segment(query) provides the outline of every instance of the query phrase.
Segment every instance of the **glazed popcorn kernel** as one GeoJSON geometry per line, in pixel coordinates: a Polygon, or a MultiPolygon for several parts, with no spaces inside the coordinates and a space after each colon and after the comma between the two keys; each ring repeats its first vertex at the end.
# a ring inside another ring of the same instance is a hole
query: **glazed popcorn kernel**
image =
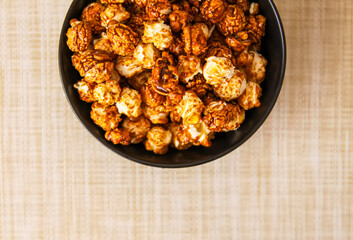
{"type": "Polygon", "coordinates": [[[73,66],[82,77],[75,80],[73,87],[77,90],[79,98],[91,106],[90,116],[93,122],[105,131],[105,138],[113,143],[122,145],[143,144],[146,150],[158,154],[165,154],[171,148],[178,150],[185,150],[193,146],[210,147],[213,141],[217,141],[217,132],[235,131],[245,121],[245,111],[261,106],[262,87],[260,82],[265,81],[267,60],[261,53],[261,41],[265,35],[266,19],[260,12],[260,4],[247,0],[182,0],[178,1],[164,0],[99,0],[87,5],[77,19],[72,19],[67,34],[67,46],[73,53],[71,58],[73,66]]]}

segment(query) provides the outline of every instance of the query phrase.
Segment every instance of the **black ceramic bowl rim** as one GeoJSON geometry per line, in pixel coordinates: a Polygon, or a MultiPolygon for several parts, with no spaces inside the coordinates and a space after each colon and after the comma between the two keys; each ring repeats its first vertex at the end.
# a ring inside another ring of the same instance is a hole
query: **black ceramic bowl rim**
{"type": "Polygon", "coordinates": [[[103,140],[98,137],[90,128],[85,122],[83,117],[81,117],[77,110],[70,99],[69,94],[65,87],[64,81],[63,70],[63,57],[61,53],[63,52],[63,45],[61,40],[66,37],[66,32],[65,25],[69,22],[68,16],[72,7],[76,0],[73,0],[67,13],[63,24],[60,36],[59,47],[59,66],[63,89],[65,93],[67,99],[72,109],[76,116],[89,132],[97,139],[108,148],[122,156],[128,159],[138,163],[146,165],[155,167],[168,168],[179,168],[190,167],[199,165],[207,163],[222,157],[236,149],[246,141],[257,131],[267,118],[272,110],[276,102],[280,92],[283,82],[286,65],[286,45],[285,36],[282,23],[277,9],[275,5],[272,0],[267,0],[269,3],[276,18],[277,23],[279,27],[280,35],[280,39],[282,50],[282,58],[279,83],[273,93],[273,97],[271,101],[269,106],[266,111],[261,117],[254,127],[238,142],[227,149],[222,151],[215,155],[205,160],[196,160],[191,162],[181,163],[172,163],[168,164],[162,163],[145,161],[131,156],[122,152],[115,148],[113,148],[109,145],[107,140],[103,140]]]}

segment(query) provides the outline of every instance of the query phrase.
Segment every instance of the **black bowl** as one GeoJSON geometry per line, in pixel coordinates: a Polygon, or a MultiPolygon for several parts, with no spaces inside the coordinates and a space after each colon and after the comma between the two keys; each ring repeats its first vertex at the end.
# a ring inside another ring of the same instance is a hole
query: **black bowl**
{"type": "Polygon", "coordinates": [[[73,110],[84,125],[99,141],[112,150],[124,157],[139,163],[159,167],[166,167],[171,168],[192,166],[205,163],[219,158],[232,151],[238,147],[253,135],[265,120],[271,111],[278,97],[282,84],[285,70],[286,60],[286,48],[284,32],[280,18],[276,8],[272,0],[262,0],[258,1],[260,5],[260,13],[264,15],[267,19],[266,30],[266,35],[263,39],[262,46],[262,53],[268,61],[266,78],[262,84],[263,92],[261,99],[261,107],[246,111],[246,117],[244,122],[238,130],[231,132],[217,134],[211,147],[207,148],[203,147],[192,147],[188,150],[180,151],[171,148],[168,153],[164,155],[156,155],[151,152],[145,150],[142,144],[126,146],[116,145],[106,140],[104,136],[104,131],[93,122],[90,117],[90,104],[81,101],[77,92],[73,87],[74,83],[81,79],[78,73],[72,65],[71,60],[72,53],[66,45],[66,33],[69,27],[69,21],[73,18],[79,18],[84,7],[94,0],[74,0],[71,5],[63,24],[59,45],[59,65],[63,87],[73,110]]]}

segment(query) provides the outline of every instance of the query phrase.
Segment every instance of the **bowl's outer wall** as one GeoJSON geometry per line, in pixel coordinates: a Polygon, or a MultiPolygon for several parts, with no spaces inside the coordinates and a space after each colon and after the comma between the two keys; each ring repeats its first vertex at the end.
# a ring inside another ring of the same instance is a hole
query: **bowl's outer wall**
{"type": "Polygon", "coordinates": [[[275,103],[281,88],[283,80],[286,62],[286,50],[285,39],[281,21],[274,5],[271,0],[263,0],[257,1],[260,5],[260,13],[267,17],[266,31],[266,35],[263,39],[262,44],[262,53],[268,61],[266,77],[262,84],[263,92],[261,99],[261,107],[247,111],[245,121],[237,131],[217,134],[212,146],[208,148],[202,147],[193,147],[184,151],[179,151],[171,148],[168,153],[164,155],[156,155],[145,150],[142,144],[133,145],[127,146],[115,145],[104,138],[104,131],[92,122],[90,115],[90,104],[84,102],[80,100],[77,91],[73,88],[73,84],[82,78],[72,65],[71,60],[72,53],[68,48],[66,44],[66,32],[69,27],[69,21],[73,18],[79,18],[82,11],[93,0],[74,0],[70,8],[64,21],[59,44],[59,65],[61,73],[62,83],[68,99],[75,113],[89,131],[102,143],[117,153],[131,160],[144,164],[161,167],[187,167],[205,163],[223,156],[235,149],[243,143],[252,135],[253,135],[265,120],[271,111],[275,103]]]}

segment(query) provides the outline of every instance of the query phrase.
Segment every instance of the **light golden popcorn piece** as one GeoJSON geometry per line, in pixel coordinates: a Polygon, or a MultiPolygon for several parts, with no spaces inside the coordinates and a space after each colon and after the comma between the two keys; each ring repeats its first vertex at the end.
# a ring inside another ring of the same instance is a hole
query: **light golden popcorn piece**
{"type": "Polygon", "coordinates": [[[171,29],[168,25],[163,23],[163,21],[152,21],[148,22],[144,22],[144,34],[141,39],[145,43],[153,43],[157,49],[162,50],[169,48],[173,40],[173,37],[171,29]]]}
{"type": "Polygon", "coordinates": [[[201,145],[207,147],[211,146],[211,141],[214,137],[214,131],[211,131],[208,127],[204,122],[205,121],[201,121],[196,124],[192,125],[187,125],[183,124],[181,127],[181,131],[184,133],[179,135],[180,142],[183,144],[188,144],[186,143],[192,142],[193,145],[197,146],[201,145]]]}
{"type": "Polygon", "coordinates": [[[228,103],[224,101],[219,100],[209,102],[205,109],[204,114],[203,120],[207,127],[212,131],[221,132],[225,132],[229,131],[236,130],[245,119],[245,111],[238,104],[228,103]]]}
{"type": "Polygon", "coordinates": [[[111,105],[115,104],[118,100],[120,96],[121,90],[119,83],[116,81],[111,79],[107,81],[96,85],[93,91],[94,99],[100,103],[103,104],[107,105],[111,105]]]}
{"type": "Polygon", "coordinates": [[[227,9],[224,14],[224,16],[221,21],[218,22],[217,25],[218,30],[225,36],[233,35],[234,34],[244,29],[244,28],[246,24],[246,18],[244,13],[241,8],[236,5],[229,5],[227,9]]]}
{"type": "Polygon", "coordinates": [[[185,45],[184,49],[187,54],[192,55],[198,56],[206,52],[207,50],[207,41],[208,39],[211,35],[214,28],[214,27],[209,30],[206,24],[202,23],[195,23],[194,25],[183,28],[182,39],[185,45]]]}
{"type": "Polygon", "coordinates": [[[124,8],[122,4],[109,4],[100,15],[101,22],[102,26],[107,27],[110,25],[117,23],[122,23],[127,21],[130,17],[130,13],[124,8]]]}
{"type": "Polygon", "coordinates": [[[177,123],[172,123],[168,125],[168,129],[172,134],[172,140],[170,144],[170,146],[179,150],[185,150],[192,146],[193,145],[192,140],[193,139],[187,139],[184,135],[186,131],[183,132],[182,129],[181,124],[177,123]],[[181,142],[181,140],[182,138],[183,142],[181,142]]]}
{"type": "Polygon", "coordinates": [[[92,32],[90,27],[87,23],[80,21],[76,19],[72,19],[70,22],[71,28],[69,28],[66,34],[67,38],[67,45],[71,51],[76,52],[80,52],[85,50],[89,47],[92,37],[92,32]]]}
{"type": "Polygon", "coordinates": [[[190,91],[186,91],[184,95],[177,108],[177,110],[179,114],[183,120],[183,124],[194,124],[198,123],[201,119],[201,115],[205,107],[202,101],[201,100],[194,92],[190,91]]]}
{"type": "Polygon", "coordinates": [[[134,119],[127,118],[123,121],[122,125],[123,129],[124,129],[128,131],[130,136],[130,140],[132,144],[137,144],[141,142],[145,139],[147,133],[150,129],[151,128],[151,124],[149,120],[143,116],[138,117],[140,118],[134,119]]]}
{"type": "Polygon", "coordinates": [[[237,58],[237,62],[246,75],[248,81],[252,81],[257,83],[259,84],[264,80],[266,72],[267,61],[261,54],[257,52],[251,51],[248,52],[244,51],[244,52],[240,54],[237,58]]]}
{"type": "Polygon", "coordinates": [[[160,51],[151,43],[147,44],[143,43],[139,43],[136,47],[134,53],[133,52],[133,57],[140,63],[143,68],[148,69],[152,69],[160,55],[160,51]]]}
{"type": "Polygon", "coordinates": [[[254,2],[253,1],[250,5],[249,12],[251,15],[255,15],[259,14],[259,4],[254,2]]]}
{"type": "Polygon", "coordinates": [[[260,107],[261,103],[259,100],[259,97],[260,99],[262,93],[262,89],[259,84],[258,84],[254,82],[248,82],[245,90],[243,93],[237,100],[238,103],[243,109],[248,110],[255,107],[260,107]]]}
{"type": "Polygon", "coordinates": [[[105,134],[105,138],[109,141],[111,141],[115,144],[128,145],[131,143],[131,139],[130,134],[128,130],[123,128],[117,128],[111,131],[107,131],[105,134]]]}
{"type": "Polygon", "coordinates": [[[155,107],[151,107],[145,104],[142,104],[143,113],[146,118],[150,120],[153,124],[167,124],[169,120],[168,121],[169,112],[166,108],[165,106],[161,105],[155,107]]]}
{"type": "Polygon", "coordinates": [[[106,32],[107,33],[107,37],[110,39],[112,48],[115,54],[123,56],[131,55],[139,41],[137,33],[133,31],[130,27],[121,23],[117,23],[109,27],[108,28],[106,32]]]}
{"type": "Polygon", "coordinates": [[[207,83],[211,85],[217,85],[221,84],[224,80],[224,79],[228,79],[234,76],[235,70],[235,68],[230,59],[223,57],[217,57],[213,56],[206,59],[206,63],[203,68],[203,75],[206,80],[206,84],[207,83]]]}
{"type": "Polygon", "coordinates": [[[118,127],[120,120],[121,122],[120,114],[115,106],[111,106],[102,104],[96,102],[94,103],[93,103],[91,107],[92,109],[90,114],[92,119],[94,122],[96,124],[102,128],[106,131],[112,130],[118,127]]]}
{"type": "Polygon", "coordinates": [[[111,78],[114,67],[114,63],[112,62],[101,62],[103,63],[98,63],[96,64],[90,69],[86,72],[84,79],[88,82],[92,82],[101,83],[110,79],[111,78]]]}
{"type": "Polygon", "coordinates": [[[136,74],[137,74],[143,71],[143,69],[139,62],[137,62],[135,58],[132,56],[119,56],[117,59],[116,63],[115,68],[119,74],[127,78],[129,78],[136,74]]]}
{"type": "Polygon", "coordinates": [[[110,4],[123,3],[126,1],[124,0],[101,0],[99,1],[103,4],[110,4]]]}
{"type": "Polygon", "coordinates": [[[151,20],[161,20],[166,21],[168,17],[168,16],[172,11],[172,7],[171,3],[167,0],[148,0],[146,4],[146,8],[145,9],[147,14],[151,20]]]}
{"type": "Polygon", "coordinates": [[[156,92],[150,84],[145,84],[147,85],[142,86],[140,90],[141,94],[141,97],[143,102],[151,107],[156,107],[162,105],[165,101],[165,96],[160,94],[156,92]]]}
{"type": "Polygon", "coordinates": [[[218,85],[214,85],[213,88],[215,95],[222,99],[223,100],[229,101],[233,100],[237,98],[243,93],[245,89],[247,84],[245,75],[240,71],[235,69],[235,73],[232,78],[225,79],[222,83],[218,85]]]}
{"type": "Polygon", "coordinates": [[[158,126],[156,126],[147,132],[146,138],[145,145],[146,150],[151,151],[152,151],[156,154],[164,154],[168,151],[168,147],[171,142],[172,138],[172,133],[168,130],[163,129],[165,128],[158,126]]]}
{"type": "Polygon", "coordinates": [[[113,56],[115,56],[112,48],[110,39],[108,39],[105,33],[102,33],[102,37],[93,41],[93,45],[94,49],[100,51],[105,52],[110,55],[113,56]]]}
{"type": "Polygon", "coordinates": [[[142,99],[141,101],[141,96],[138,91],[130,88],[124,87],[121,93],[121,94],[120,98],[116,104],[116,106],[121,114],[125,114],[127,117],[132,118],[136,118],[140,116],[143,112],[142,108],[141,107],[142,99]]]}
{"type": "Polygon", "coordinates": [[[96,2],[89,4],[83,11],[81,17],[82,21],[87,23],[91,28],[93,33],[99,34],[100,33],[104,31],[105,29],[101,24],[100,14],[104,9],[103,5],[97,2],[96,2]]]}
{"type": "Polygon", "coordinates": [[[179,56],[179,60],[178,67],[177,65],[179,75],[181,82],[186,83],[187,83],[194,78],[197,74],[202,73],[202,70],[201,59],[195,56],[191,55],[186,55],[188,56],[179,56]]]}
{"type": "Polygon", "coordinates": [[[82,79],[74,84],[74,88],[77,89],[78,92],[81,100],[89,103],[90,102],[94,102],[95,100],[93,93],[93,91],[96,85],[95,83],[89,83],[85,81],[82,79]]]}
{"type": "Polygon", "coordinates": [[[82,77],[86,75],[86,73],[98,63],[109,62],[111,62],[113,59],[110,55],[100,51],[97,51],[89,49],[82,52],[76,53],[73,54],[71,59],[72,63],[75,68],[80,74],[82,77]]]}
{"type": "Polygon", "coordinates": [[[148,71],[144,71],[138,74],[136,74],[129,78],[128,81],[129,85],[133,87],[134,89],[139,90],[146,84],[148,80],[151,76],[151,71],[147,70],[148,71]]]}
{"type": "Polygon", "coordinates": [[[217,23],[218,22],[223,18],[228,6],[227,2],[224,0],[207,0],[202,3],[200,10],[204,18],[208,19],[209,20],[213,23],[217,23]]]}

